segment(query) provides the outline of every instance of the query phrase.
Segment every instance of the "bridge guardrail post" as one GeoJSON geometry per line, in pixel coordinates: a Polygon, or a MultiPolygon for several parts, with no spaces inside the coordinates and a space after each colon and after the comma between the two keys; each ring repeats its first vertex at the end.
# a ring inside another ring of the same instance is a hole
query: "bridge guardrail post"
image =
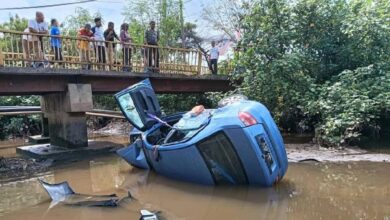
{"type": "Polygon", "coordinates": [[[201,74],[202,66],[202,54],[200,50],[198,49],[197,51],[198,55],[198,59],[197,74],[199,75],[201,74]]]}
{"type": "Polygon", "coordinates": [[[0,48],[0,67],[3,67],[4,65],[4,56],[2,50],[2,48],[0,48]]]}

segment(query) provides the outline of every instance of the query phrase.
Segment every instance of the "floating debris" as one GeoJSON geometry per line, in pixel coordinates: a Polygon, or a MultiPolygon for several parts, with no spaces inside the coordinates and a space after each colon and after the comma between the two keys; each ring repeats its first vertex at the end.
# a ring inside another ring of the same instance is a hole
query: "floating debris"
{"type": "Polygon", "coordinates": [[[141,215],[140,220],[159,220],[159,219],[156,213],[151,212],[147,210],[140,210],[141,215]]]}
{"type": "Polygon", "coordinates": [[[66,181],[56,184],[50,184],[44,181],[39,179],[39,181],[51,198],[54,203],[56,204],[60,203],[68,205],[87,206],[115,207],[117,206],[120,199],[115,194],[107,195],[90,195],[75,193],[66,181]]]}

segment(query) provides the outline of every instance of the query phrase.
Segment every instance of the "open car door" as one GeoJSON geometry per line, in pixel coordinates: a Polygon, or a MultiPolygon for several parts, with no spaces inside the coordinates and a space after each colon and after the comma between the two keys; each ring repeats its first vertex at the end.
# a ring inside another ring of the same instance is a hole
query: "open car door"
{"type": "Polygon", "coordinates": [[[154,124],[158,123],[152,116],[161,117],[161,110],[155,93],[152,87],[151,83],[149,79],[146,79],[125,89],[115,94],[115,98],[117,101],[123,114],[132,125],[136,128],[142,131],[145,131],[152,127],[154,124]]]}

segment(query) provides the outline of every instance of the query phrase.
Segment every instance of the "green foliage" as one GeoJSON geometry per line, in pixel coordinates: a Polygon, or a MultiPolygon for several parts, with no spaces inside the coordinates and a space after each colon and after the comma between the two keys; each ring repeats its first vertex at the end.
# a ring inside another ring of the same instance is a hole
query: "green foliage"
{"type": "Polygon", "coordinates": [[[207,108],[209,108],[214,105],[213,104],[207,97],[206,95],[202,94],[162,94],[157,96],[162,110],[166,115],[178,112],[188,111],[192,109],[194,106],[199,105],[203,105],[207,108]]]}
{"type": "Polygon", "coordinates": [[[11,135],[15,137],[20,137],[28,135],[35,135],[40,133],[41,131],[41,126],[40,121],[41,119],[39,115],[32,115],[30,116],[16,116],[18,117],[10,116],[5,117],[7,116],[0,117],[0,139],[4,139],[11,135]]]}
{"type": "Polygon", "coordinates": [[[160,3],[156,1],[140,0],[127,0],[127,4],[125,8],[122,13],[125,17],[126,21],[129,22],[129,31],[135,43],[143,43],[145,30],[149,27],[149,22],[153,20],[157,23],[157,28],[160,33],[160,39],[159,44],[166,46],[177,46],[178,36],[181,36],[181,28],[184,24],[183,12],[183,8],[179,6],[183,4],[182,0],[164,0],[160,3]]]}
{"type": "Polygon", "coordinates": [[[366,67],[358,68],[353,71],[347,70],[336,76],[319,88],[320,95],[318,99],[310,101],[307,106],[308,113],[316,116],[320,116],[321,119],[316,128],[316,136],[319,142],[326,144],[333,143],[344,144],[355,143],[359,141],[364,131],[374,137],[379,135],[380,129],[380,122],[381,118],[390,116],[390,64],[380,64],[366,67]]]}
{"type": "MultiPolygon", "coordinates": [[[[26,27],[27,29],[28,24],[28,20],[25,18],[20,18],[17,14],[14,16],[10,15],[9,19],[10,20],[1,24],[0,25],[0,29],[10,30],[15,31],[24,31],[26,27]]],[[[8,34],[4,34],[4,35],[0,37],[0,50],[5,50],[2,48],[13,48],[20,47],[21,49],[21,43],[13,38],[10,37],[12,36],[8,34]]]]}
{"type": "MultiPolygon", "coordinates": [[[[40,115],[31,115],[29,116],[0,116],[0,140],[6,138],[10,135],[17,136],[21,136],[29,134],[36,134],[40,133],[41,126],[40,123],[40,115]]],[[[38,96],[7,96],[3,97],[0,97],[0,106],[39,106],[40,104],[38,96]]]]}
{"type": "Polygon", "coordinates": [[[244,34],[240,44],[242,51],[236,56],[235,65],[235,73],[232,77],[234,81],[242,82],[238,90],[251,98],[263,102],[272,112],[282,128],[288,131],[308,131],[315,128],[317,140],[322,143],[335,144],[341,144],[350,143],[363,135],[368,135],[362,131],[377,129],[379,125],[378,121],[387,114],[389,107],[384,101],[390,99],[385,95],[390,89],[388,82],[389,78],[388,70],[383,63],[388,63],[390,59],[390,25],[389,21],[390,9],[388,1],[338,0],[331,1],[323,0],[299,0],[292,3],[286,0],[255,1],[251,10],[245,17],[241,26],[244,34]]]}
{"type": "Polygon", "coordinates": [[[40,100],[39,96],[34,96],[5,96],[1,97],[0,95],[0,106],[39,106],[40,104],[40,100]]]}
{"type": "Polygon", "coordinates": [[[28,24],[28,20],[25,18],[18,17],[20,16],[16,14],[15,16],[10,15],[9,20],[8,22],[3,22],[5,23],[0,24],[0,29],[3,29],[17,31],[23,31],[27,28],[28,24]]]}
{"type": "Polygon", "coordinates": [[[93,95],[93,101],[94,107],[95,109],[112,110],[119,110],[118,106],[115,99],[113,95],[93,95]]]}
{"type": "MultiPolygon", "coordinates": [[[[62,23],[64,36],[65,35],[72,36],[76,36],[79,29],[85,26],[85,24],[91,24],[91,26],[94,26],[94,18],[98,17],[102,17],[100,12],[91,13],[90,11],[84,8],[79,7],[75,9],[75,13],[72,15],[67,16],[64,22],[62,23]]],[[[102,23],[104,20],[104,18],[102,18],[102,23]]]]}

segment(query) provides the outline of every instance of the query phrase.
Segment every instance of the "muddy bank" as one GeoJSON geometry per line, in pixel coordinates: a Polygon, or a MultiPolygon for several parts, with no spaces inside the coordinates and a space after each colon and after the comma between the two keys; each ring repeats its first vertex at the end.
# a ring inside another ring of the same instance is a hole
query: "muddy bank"
{"type": "MultiPolygon", "coordinates": [[[[284,137],[286,144],[285,144],[289,162],[298,162],[307,160],[311,161],[328,162],[352,162],[357,161],[380,162],[390,163],[390,149],[384,153],[379,153],[357,148],[325,148],[310,142],[309,141],[308,137],[291,139],[291,137],[284,137]]],[[[37,161],[32,159],[16,157],[14,153],[6,158],[0,156],[0,182],[29,177],[41,174],[49,170],[53,164],[49,161],[37,161]]],[[[97,129],[89,128],[89,135],[92,139],[116,142],[126,145],[128,142],[128,135],[132,128],[128,122],[123,120],[111,120],[106,126],[97,129]]],[[[4,153],[2,156],[6,156],[4,153]]]]}
{"type": "Polygon", "coordinates": [[[97,126],[91,123],[88,124],[88,133],[90,134],[94,134],[113,135],[128,135],[132,128],[131,124],[127,121],[123,119],[111,119],[111,120],[107,122],[104,126],[97,126]]]}
{"type": "Polygon", "coordinates": [[[4,181],[8,181],[21,178],[25,178],[33,176],[37,174],[45,172],[49,170],[49,165],[50,167],[51,163],[47,161],[37,162],[37,161],[33,159],[29,159],[18,157],[12,157],[8,158],[0,157],[0,182],[4,181]]]}
{"type": "Polygon", "coordinates": [[[358,148],[325,148],[315,144],[309,143],[290,143],[292,144],[286,143],[286,149],[287,153],[289,162],[298,162],[304,160],[313,159],[322,162],[337,162],[360,161],[383,162],[390,162],[390,154],[382,153],[377,153],[358,148]]]}

